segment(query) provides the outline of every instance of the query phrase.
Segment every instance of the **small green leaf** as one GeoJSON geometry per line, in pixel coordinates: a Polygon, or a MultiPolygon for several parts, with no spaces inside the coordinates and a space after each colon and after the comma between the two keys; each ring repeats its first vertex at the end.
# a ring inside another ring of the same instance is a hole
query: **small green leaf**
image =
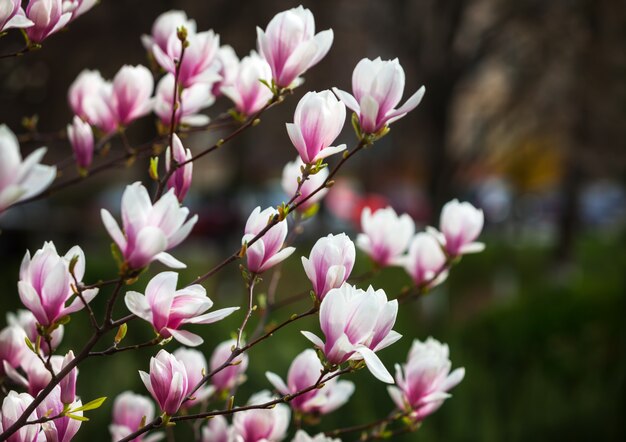
{"type": "Polygon", "coordinates": [[[67,413],[66,416],[74,420],[85,422],[83,421],[89,421],[89,418],[88,418],[84,416],[67,413]]]}
{"type": "Polygon", "coordinates": [[[124,338],[126,335],[128,327],[126,323],[124,323],[119,327],[115,337],[114,340],[115,344],[119,344],[124,338]]]}
{"type": "Polygon", "coordinates": [[[101,397],[99,398],[91,401],[77,408],[71,410],[71,412],[83,411],[87,411],[96,409],[100,407],[104,402],[107,398],[108,397],[101,397]]]}
{"type": "Polygon", "coordinates": [[[149,177],[155,181],[158,181],[159,179],[158,167],[159,157],[152,157],[150,158],[149,171],[149,177]]]}
{"type": "Polygon", "coordinates": [[[27,336],[26,338],[25,336],[25,342],[28,348],[34,353],[36,353],[34,345],[27,336]]]}

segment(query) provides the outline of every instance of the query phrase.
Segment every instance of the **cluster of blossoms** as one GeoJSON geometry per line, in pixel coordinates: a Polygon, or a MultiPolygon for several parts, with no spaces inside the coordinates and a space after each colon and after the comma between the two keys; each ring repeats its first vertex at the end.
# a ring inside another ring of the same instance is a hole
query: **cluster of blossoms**
{"type": "MultiPolygon", "coordinates": [[[[290,421],[313,421],[344,406],[355,392],[354,384],[339,377],[366,367],[376,379],[389,384],[389,393],[401,416],[416,424],[439,408],[465,374],[463,368],[451,371],[448,347],[431,338],[413,341],[406,365],[397,365],[395,380],[377,353],[403,337],[395,329],[400,303],[381,288],[359,288],[350,280],[359,249],[371,259],[374,270],[391,266],[403,267],[413,282],[415,298],[443,282],[460,255],[481,251],[484,246],[476,241],[483,228],[483,213],[469,203],[453,200],[444,206],[438,227],[416,233],[415,223],[408,214],[399,215],[392,207],[361,211],[361,231],[353,242],[347,233],[329,234],[316,241],[307,257],[301,256],[302,273],[310,280],[313,305],[308,313],[291,317],[275,330],[307,315],[317,314],[323,339],[308,330],[301,333],[314,345],[295,356],[285,378],[268,371],[265,376],[277,395],[265,389],[251,396],[245,406],[234,407],[233,401],[250,365],[249,348],[272,335],[275,328],[263,334],[264,318],[259,319],[260,335],[243,338],[247,321],[257,309],[253,292],[261,274],[277,268],[295,252],[289,231],[305,218],[313,215],[332,185],[326,159],[348,148],[337,142],[346,121],[346,107],[352,111],[359,146],[345,154],[343,160],[388,133],[389,126],[418,105],[424,93],[423,86],[398,107],[404,92],[405,74],[398,60],[362,59],[353,71],[352,94],[335,88],[304,94],[285,130],[299,157],[283,167],[282,186],[291,199],[277,207],[255,208],[247,219],[239,251],[192,284],[181,285],[177,271],[155,273],[142,292],[127,290],[123,297],[129,316],[113,320],[114,304],[124,285],[133,284],[156,261],[174,270],[187,267],[169,252],[188,238],[198,219],[183,204],[192,184],[194,155],[183,143],[185,128],[211,124],[208,116],[200,113],[222,95],[233,102],[232,118],[249,127],[270,104],[281,102],[285,92],[302,84],[302,75],[325,56],[333,43],[332,29],[316,33],[313,14],[302,6],[277,14],[264,29],[257,28],[257,50],[241,59],[211,30],[198,32],[194,21],[181,11],[168,11],[157,18],[150,34],[141,37],[151,61],[164,73],[157,82],[147,66],[123,66],[110,82],[94,69],[81,72],[69,88],[68,100],[74,116],[66,131],[79,169],[85,178],[100,147],[118,134],[126,143],[128,159],[135,155],[123,132],[137,119],[154,112],[159,134],[154,145],[169,141],[164,153],[164,177],[158,177],[157,156],[151,159],[150,172],[159,185],[153,199],[141,181],[128,185],[121,196],[120,225],[108,209],[101,209],[101,220],[111,239],[120,274],[113,295],[107,300],[105,318],[99,323],[90,305],[106,282],[85,285],[86,254],[76,245],[61,257],[51,241],[31,255],[27,250],[19,271],[18,296],[26,309],[8,317],[8,325],[0,333],[0,374],[16,388],[5,395],[0,411],[0,434],[12,442],[71,441],[85,419],[82,413],[99,407],[102,399],[83,404],[76,393],[78,365],[85,358],[175,342],[184,345],[172,352],[162,348],[138,374],[151,398],[128,391],[118,395],[113,404],[113,419],[109,429],[113,440],[154,441],[163,436],[157,433],[144,437],[147,430],[188,416],[191,409],[200,410],[198,417],[212,417],[197,433],[204,442],[272,442],[287,439],[290,421]],[[230,262],[246,257],[244,274],[250,305],[236,336],[217,345],[209,359],[198,348],[205,340],[189,328],[222,320],[240,309],[236,306],[212,310],[213,304],[201,282],[230,262]],[[86,309],[94,327],[94,336],[82,352],[56,354],[71,314],[86,309]],[[143,344],[121,347],[132,318],[149,323],[155,338],[143,344]],[[92,350],[101,337],[117,328],[113,346],[100,352],[92,350]],[[231,401],[227,410],[209,411],[225,400],[231,401]]],[[[55,180],[56,168],[39,164],[46,150],[42,147],[23,160],[15,135],[5,126],[0,126],[0,211],[42,193],[55,180]]],[[[95,1],[31,0],[24,12],[18,0],[0,6],[0,30],[22,26],[31,41],[37,43],[92,7],[95,1]]],[[[323,434],[312,436],[300,429],[292,441],[338,441],[323,434]]]]}

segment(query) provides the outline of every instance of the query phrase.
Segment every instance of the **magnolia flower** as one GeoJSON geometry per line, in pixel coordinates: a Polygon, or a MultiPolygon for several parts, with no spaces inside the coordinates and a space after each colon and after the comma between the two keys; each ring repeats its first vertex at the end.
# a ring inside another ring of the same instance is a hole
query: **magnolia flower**
{"type": "Polygon", "coordinates": [[[39,164],[45,154],[48,148],[42,147],[36,150],[23,160],[21,155],[17,137],[6,125],[0,125],[0,213],[16,202],[38,195],[50,185],[56,176],[56,167],[39,164]]]}
{"type": "Polygon", "coordinates": [[[408,254],[400,261],[417,286],[422,286],[433,287],[441,283],[447,278],[448,272],[445,267],[447,262],[446,257],[442,250],[441,246],[431,234],[423,232],[419,232],[412,240],[409,246],[408,254]]]}
{"type": "Polygon", "coordinates": [[[159,15],[155,21],[152,27],[151,35],[142,35],[141,38],[142,43],[146,50],[152,51],[153,45],[157,45],[163,52],[167,51],[167,46],[169,39],[172,35],[176,36],[178,28],[184,26],[189,34],[196,34],[196,24],[195,20],[189,19],[184,11],[176,10],[170,10],[159,15]]]}
{"type": "Polygon", "coordinates": [[[178,329],[184,324],[209,324],[221,320],[239,308],[235,307],[222,309],[208,313],[204,313],[212,307],[213,303],[206,295],[206,290],[201,285],[197,284],[176,290],[178,272],[161,272],[151,279],[146,288],[145,296],[135,291],[128,291],[125,297],[126,306],[134,314],[152,324],[155,331],[162,338],[172,337],[182,344],[189,346],[198,346],[204,341],[201,337],[188,331],[178,329]]]}
{"type": "MultiPolygon", "coordinates": [[[[294,409],[304,413],[326,414],[332,412],[346,403],[354,391],[354,383],[347,381],[338,381],[336,377],[324,383],[324,388],[313,390],[293,398],[289,403],[294,409]]],[[[293,394],[310,387],[318,381],[323,368],[315,351],[311,349],[307,349],[298,355],[290,366],[286,385],[278,375],[271,372],[266,372],[266,377],[281,395],[293,394]]]]}
{"type": "Polygon", "coordinates": [[[113,87],[112,83],[104,80],[99,71],[83,70],[73,82],[68,91],[68,100],[71,108],[75,114],[92,125],[96,126],[106,133],[110,133],[116,130],[117,126],[116,118],[110,106],[113,87]]]}
{"type": "Polygon", "coordinates": [[[9,325],[0,331],[0,375],[4,375],[4,363],[8,364],[11,368],[17,368],[20,364],[23,356],[27,349],[25,342],[26,334],[23,329],[15,325],[9,325]]]}
{"type": "Polygon", "coordinates": [[[250,116],[257,112],[268,103],[273,94],[266,85],[262,84],[260,80],[271,82],[271,70],[265,59],[261,58],[255,51],[251,51],[251,53],[240,61],[232,81],[221,86],[221,92],[233,102],[237,111],[245,115],[250,116]]]}
{"type": "Polygon", "coordinates": [[[188,376],[184,365],[172,355],[164,350],[160,350],[155,357],[152,357],[150,361],[150,373],[139,371],[140,376],[142,381],[152,396],[157,402],[163,412],[171,416],[176,414],[187,395],[188,389],[188,376]]]}
{"type": "MultiPolygon", "coordinates": [[[[220,37],[211,30],[210,31],[188,34],[187,39],[188,45],[185,50],[183,58],[179,68],[179,84],[186,88],[196,83],[206,83],[211,86],[221,78],[214,63],[219,47],[220,37]]],[[[152,51],[155,59],[164,70],[175,75],[177,63],[181,56],[181,42],[175,32],[169,36],[165,50],[155,43],[152,47],[152,51]]]]}
{"type": "Polygon", "coordinates": [[[188,236],[198,219],[196,214],[188,220],[189,209],[180,206],[172,188],[153,205],[146,189],[139,181],[127,186],[122,197],[122,221],[124,234],[110,212],[105,209],[100,210],[103,223],[108,232],[117,245],[127,265],[132,269],[141,269],[156,259],[171,268],[185,268],[186,266],[166,252],[179,244],[188,236]]]}
{"type": "MultiPolygon", "coordinates": [[[[262,273],[287,258],[295,251],[295,247],[286,247],[281,250],[288,232],[288,228],[286,218],[273,226],[258,240],[248,247],[246,253],[248,269],[254,273],[262,273]]],[[[271,207],[261,211],[260,207],[256,207],[248,218],[242,240],[242,244],[246,244],[266,227],[270,219],[278,214],[277,210],[271,207]]]]}
{"type": "MultiPolygon", "coordinates": [[[[76,399],[76,383],[78,372],[78,370],[75,366],[58,384],[60,388],[60,398],[61,402],[65,404],[69,404],[73,403],[76,399]]],[[[61,370],[65,369],[75,358],[72,350],[70,350],[65,356],[62,363],[61,370]]]]}
{"type": "Polygon", "coordinates": [[[239,68],[239,60],[233,48],[229,45],[222,45],[219,49],[215,61],[217,72],[217,74],[222,78],[213,85],[212,90],[213,95],[217,97],[222,94],[222,88],[230,86],[234,84],[239,68]]]}
{"type": "Polygon", "coordinates": [[[406,214],[398,216],[391,206],[384,209],[376,210],[373,214],[369,207],[365,207],[361,213],[361,227],[363,232],[357,236],[356,242],[360,249],[370,256],[377,264],[384,267],[390,265],[398,264],[400,256],[405,252],[414,234],[415,228],[414,222],[410,216],[406,214]]]}
{"type": "MultiPolygon", "coordinates": [[[[173,356],[184,365],[187,373],[189,390],[190,392],[203,380],[204,374],[208,373],[208,365],[206,359],[202,353],[194,349],[180,348],[173,352],[173,356]]],[[[206,399],[212,395],[215,390],[213,387],[204,385],[193,393],[193,399],[187,401],[182,404],[182,408],[189,408],[206,399]]]]}
{"type": "Polygon", "coordinates": [[[433,229],[428,229],[436,236],[450,256],[455,257],[463,254],[480,252],[484,250],[485,244],[478,242],[474,242],[481,232],[484,224],[484,216],[482,210],[476,208],[468,202],[460,202],[455,199],[445,204],[442,210],[440,220],[440,233],[433,229]]]}
{"type": "Polygon", "coordinates": [[[309,436],[304,430],[298,430],[291,442],[341,442],[341,440],[339,439],[327,437],[322,432],[313,437],[309,436]]]}
{"type": "Polygon", "coordinates": [[[67,134],[71,144],[77,164],[82,168],[87,168],[92,164],[94,149],[94,139],[93,132],[90,125],[77,116],[74,116],[72,124],[67,124],[67,134]]]}
{"type": "Polygon", "coordinates": [[[63,7],[62,0],[30,0],[26,8],[25,13],[28,19],[33,22],[33,26],[26,27],[26,33],[31,42],[40,43],[50,35],[59,31],[69,22],[72,17],[72,12],[63,12],[63,7]]]}
{"type": "Polygon", "coordinates": [[[0,2],[0,32],[13,28],[25,28],[35,25],[32,21],[26,18],[25,13],[21,6],[21,0],[12,0],[6,1],[0,2]]]}
{"type": "MultiPolygon", "coordinates": [[[[50,420],[41,425],[46,442],[68,442],[72,440],[79,430],[81,426],[81,420],[73,419],[68,416],[50,420]]],[[[37,407],[37,412],[39,416],[57,416],[63,412],[65,404],[69,405],[73,408],[78,408],[82,406],[82,402],[78,400],[68,403],[64,403],[61,398],[62,396],[61,388],[57,385],[44,399],[37,407]]],[[[83,411],[79,410],[70,414],[83,417],[83,411]]]]}
{"type": "Polygon", "coordinates": [[[72,16],[70,22],[87,12],[97,4],[98,0],[63,0],[63,12],[71,12],[72,16]]]}
{"type": "MultiPolygon", "coordinates": [[[[276,442],[281,441],[285,438],[289,424],[290,418],[290,409],[286,404],[278,404],[270,409],[253,409],[236,413],[233,418],[233,431],[234,441],[239,442],[276,442]]],[[[273,399],[268,391],[262,391],[252,396],[247,403],[250,405],[256,405],[268,402],[273,399]]]]}
{"type": "MultiPolygon", "coordinates": [[[[43,248],[37,251],[31,259],[30,252],[27,251],[22,261],[20,269],[20,279],[18,283],[19,296],[23,304],[33,313],[39,324],[45,327],[50,326],[63,317],[80,310],[85,306],[83,300],[75,296],[72,287],[75,283],[74,276],[80,285],[85,271],[85,255],[79,246],[72,247],[63,257],[59,256],[53,243],[45,242],[43,248]],[[76,257],[73,269],[74,278],[70,272],[70,262],[76,257]],[[65,305],[73,297],[73,300],[69,306],[65,305]]],[[[87,304],[98,294],[98,288],[82,290],[82,297],[87,304]]]]}
{"type": "MultiPolygon", "coordinates": [[[[247,353],[243,353],[232,360],[233,364],[215,373],[211,378],[212,385],[219,391],[229,391],[241,384],[245,381],[245,373],[247,369],[249,361],[247,353]]],[[[210,371],[213,372],[223,365],[231,355],[233,346],[237,344],[235,340],[228,340],[219,344],[214,350],[210,359],[210,371]]]]}
{"type": "MultiPolygon", "coordinates": [[[[41,359],[31,351],[27,351],[23,353],[19,368],[22,371],[12,368],[5,360],[4,365],[4,370],[8,378],[17,384],[27,389],[28,393],[35,396],[44,388],[48,385],[52,378],[52,376],[49,370],[41,359]]],[[[64,360],[63,356],[57,355],[50,356],[50,364],[54,372],[58,373],[62,368],[64,360]]]]}
{"type": "Polygon", "coordinates": [[[385,383],[393,383],[393,378],[375,353],[380,350],[392,344],[401,338],[400,334],[392,330],[397,315],[398,305],[397,300],[388,301],[384,289],[374,290],[371,286],[365,291],[352,286],[346,283],[342,287],[330,290],[322,300],[319,313],[321,329],[327,339],[325,343],[317,336],[309,332],[303,331],[304,336],[323,352],[330,363],[338,365],[349,360],[364,360],[367,367],[374,376],[385,383]]]}
{"type": "Polygon", "coordinates": [[[400,107],[395,109],[399,103],[404,92],[405,80],[404,70],[397,59],[384,61],[379,57],[374,60],[362,59],[355,67],[352,78],[353,95],[333,87],[333,90],[346,106],[357,114],[361,131],[367,134],[374,134],[393,122],[403,117],[420,103],[425,91],[423,86],[416,92],[400,107]]]}
{"type": "MultiPolygon", "coordinates": [[[[168,188],[173,189],[179,201],[182,203],[191,185],[193,169],[193,162],[189,162],[183,166],[176,169],[167,181],[168,188]]],[[[180,164],[191,159],[192,157],[191,149],[185,149],[179,137],[175,133],[172,134],[173,148],[173,156],[176,164],[180,164]]],[[[166,164],[166,171],[169,173],[171,166],[171,159],[170,146],[168,146],[165,156],[166,164]]]]}
{"type": "Polygon", "coordinates": [[[265,31],[257,26],[257,44],[259,52],[267,61],[271,67],[272,77],[276,85],[283,88],[292,86],[295,80],[318,62],[327,54],[333,41],[333,31],[329,29],[315,34],[315,23],[313,15],[310,10],[300,6],[277,14],[270,21],[265,31]]]}
{"type": "MultiPolygon", "coordinates": [[[[203,109],[211,106],[215,100],[209,85],[202,83],[198,83],[182,90],[179,100],[179,104],[175,114],[175,124],[181,123],[191,126],[201,126],[209,123],[209,116],[198,113],[203,109]]],[[[157,86],[154,107],[154,112],[160,119],[161,123],[167,127],[171,124],[174,87],[175,78],[173,74],[166,74],[160,81],[157,86]]]]}
{"type": "Polygon", "coordinates": [[[137,66],[124,65],[114,77],[111,96],[108,104],[118,124],[123,126],[127,125],[136,119],[148,114],[153,109],[153,101],[151,97],[154,87],[154,81],[151,72],[144,66],[139,65],[137,66]]]}
{"type": "Polygon", "coordinates": [[[319,239],[312,248],[309,258],[302,257],[302,263],[307,276],[313,285],[313,290],[317,298],[321,301],[325,296],[329,290],[340,287],[349,277],[355,262],[355,248],[354,244],[345,233],[335,235],[330,234],[319,239]]]}
{"type": "Polygon", "coordinates": [[[344,124],[346,111],[344,104],[337,100],[329,90],[321,92],[309,92],[302,97],[296,108],[294,116],[294,123],[287,123],[286,125],[289,136],[304,163],[310,164],[346,149],[346,145],[330,146],[341,132],[344,124]]]}
{"type": "MultiPolygon", "coordinates": [[[[12,426],[34,400],[32,396],[27,393],[18,393],[14,391],[10,391],[3,401],[0,416],[0,430],[7,429],[12,426]]],[[[29,425],[23,426],[7,439],[7,442],[35,442],[41,427],[38,424],[29,425]]],[[[29,421],[37,419],[37,414],[34,410],[27,419],[29,421]]]]}
{"type": "MultiPolygon", "coordinates": [[[[15,326],[22,329],[31,342],[36,342],[39,335],[37,328],[37,321],[33,313],[28,310],[22,309],[19,309],[16,314],[11,313],[7,313],[7,323],[11,326],[15,326]]],[[[50,334],[51,338],[52,352],[56,349],[62,340],[64,332],[64,325],[58,325],[50,334]]],[[[50,350],[47,344],[41,346],[41,350],[44,354],[48,354],[50,350]]],[[[24,339],[22,339],[20,344],[24,344],[24,339]]]]}
{"type": "Polygon", "coordinates": [[[202,427],[202,442],[231,442],[230,435],[231,432],[226,419],[220,415],[216,415],[209,420],[206,426],[202,427]]]}
{"type": "MultiPolygon", "coordinates": [[[[319,191],[309,198],[311,194],[323,185],[328,177],[329,173],[328,168],[323,168],[315,174],[309,175],[307,179],[300,188],[300,195],[294,201],[294,205],[305,199],[307,200],[298,207],[298,211],[305,211],[318,202],[327,194],[328,190],[325,186],[319,191]]],[[[299,156],[294,161],[287,163],[283,169],[281,185],[284,191],[289,197],[295,195],[298,187],[298,179],[302,177],[301,169],[304,164],[299,156]]]]}
{"type": "Polygon", "coordinates": [[[460,383],[465,376],[465,368],[458,368],[450,373],[451,365],[448,346],[430,337],[424,342],[415,339],[408,355],[407,363],[402,366],[396,363],[396,378],[397,386],[388,386],[388,392],[398,408],[402,410],[413,410],[411,417],[417,421],[421,421],[427,416],[437,410],[450,395],[448,391],[460,383]]]}
{"type": "MultiPolygon", "coordinates": [[[[154,417],[154,405],[147,397],[135,394],[129,391],[126,391],[117,396],[113,405],[113,417],[112,424],[108,427],[112,437],[112,442],[116,442],[121,439],[129,435],[140,427],[142,421],[145,417],[145,422],[150,422],[154,417]]],[[[144,439],[140,436],[134,439],[133,442],[139,442],[143,440],[146,442],[153,442],[161,438],[163,434],[152,434],[144,439]]]]}

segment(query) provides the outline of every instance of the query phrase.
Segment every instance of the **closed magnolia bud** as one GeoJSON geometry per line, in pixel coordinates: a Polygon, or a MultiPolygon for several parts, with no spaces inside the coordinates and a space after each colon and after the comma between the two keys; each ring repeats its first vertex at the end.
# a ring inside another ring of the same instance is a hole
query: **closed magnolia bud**
{"type": "Polygon", "coordinates": [[[438,236],[448,254],[453,257],[464,254],[471,253],[475,253],[484,250],[484,244],[479,242],[474,242],[480,234],[482,230],[484,222],[483,210],[476,208],[468,202],[460,202],[455,199],[445,204],[442,210],[440,220],[440,227],[441,235],[438,236]]]}
{"type": "Polygon", "coordinates": [[[184,365],[172,355],[164,350],[160,350],[155,357],[152,357],[150,361],[150,373],[139,371],[142,381],[152,396],[157,402],[163,412],[170,416],[175,415],[180,408],[183,401],[186,398],[188,390],[188,376],[184,365]]]}
{"type": "Polygon", "coordinates": [[[4,363],[6,363],[13,368],[17,368],[20,364],[23,356],[26,351],[29,351],[26,345],[25,340],[27,336],[23,329],[15,325],[9,325],[0,332],[0,375],[4,374],[4,363]]]}
{"type": "Polygon", "coordinates": [[[284,88],[292,86],[299,76],[303,74],[310,68],[316,64],[327,54],[333,41],[333,31],[329,29],[315,34],[315,23],[313,15],[310,10],[300,6],[279,13],[272,18],[264,32],[257,26],[257,44],[259,52],[270,65],[274,82],[279,87],[284,88]]]}
{"type": "Polygon", "coordinates": [[[109,104],[118,125],[126,126],[134,120],[147,114],[153,109],[153,101],[151,97],[154,87],[154,81],[151,72],[145,67],[140,65],[136,66],[125,65],[118,72],[114,78],[109,104]]]}
{"type": "MultiPolygon", "coordinates": [[[[0,428],[7,429],[12,426],[30,404],[33,400],[33,397],[27,393],[18,393],[14,391],[10,391],[3,401],[0,416],[0,428]]],[[[35,425],[27,425],[22,427],[10,437],[8,438],[8,442],[32,442],[36,440],[41,426],[37,424],[35,425]]],[[[29,421],[37,419],[37,412],[33,411],[27,419],[29,421]]]]}
{"type": "Polygon", "coordinates": [[[294,116],[294,123],[287,123],[286,125],[289,136],[304,163],[310,164],[346,149],[346,145],[330,146],[340,134],[344,124],[346,112],[344,104],[337,100],[331,91],[323,91],[321,92],[309,92],[302,97],[296,108],[294,116]]]}
{"type": "MultiPolygon", "coordinates": [[[[167,182],[168,188],[173,189],[180,203],[182,203],[191,185],[193,170],[193,162],[189,162],[177,168],[170,177],[167,182]]],[[[171,159],[172,153],[177,165],[192,159],[192,154],[190,150],[184,148],[180,139],[175,133],[172,137],[173,150],[171,151],[172,147],[168,146],[165,156],[166,164],[166,171],[169,172],[171,167],[171,159]]]]}
{"type": "Polygon", "coordinates": [[[226,418],[220,415],[216,415],[210,419],[206,425],[202,429],[202,438],[201,442],[230,442],[230,434],[231,432],[227,422],[226,418]]]}
{"type": "Polygon", "coordinates": [[[35,43],[40,43],[50,35],[59,31],[69,22],[72,17],[72,12],[63,12],[63,7],[62,0],[30,0],[26,8],[25,13],[28,19],[33,22],[33,26],[26,27],[26,33],[31,41],[35,43]]]}
{"type": "Polygon", "coordinates": [[[361,213],[361,228],[363,233],[359,234],[356,240],[356,244],[376,262],[379,266],[397,265],[401,256],[406,250],[413,236],[415,230],[415,226],[414,222],[409,215],[405,214],[398,216],[391,206],[384,209],[378,209],[373,214],[369,207],[365,207],[361,213]]]}
{"type": "MultiPolygon", "coordinates": [[[[42,425],[42,429],[46,442],[68,442],[72,440],[79,430],[81,426],[81,420],[73,419],[68,416],[59,418],[50,420],[42,425]]],[[[37,407],[37,413],[41,416],[57,416],[63,412],[65,405],[69,405],[73,408],[78,408],[83,405],[80,400],[64,403],[61,398],[62,394],[62,387],[56,386],[37,407]]],[[[72,412],[72,415],[83,416],[83,411],[72,412]]]]}
{"type": "Polygon", "coordinates": [[[446,279],[448,273],[445,267],[447,262],[446,257],[440,245],[432,234],[423,232],[419,232],[412,240],[409,246],[408,254],[402,258],[404,268],[411,277],[416,286],[421,286],[432,287],[441,283],[446,279]]]}
{"type": "MultiPolygon", "coordinates": [[[[287,258],[295,251],[295,247],[290,247],[282,248],[288,232],[288,227],[286,218],[273,226],[258,240],[253,244],[248,247],[246,253],[248,269],[252,272],[257,273],[262,273],[287,258]]],[[[260,207],[256,207],[248,218],[242,240],[243,245],[253,238],[267,226],[269,219],[277,214],[277,210],[271,207],[261,211],[260,207]]]]}
{"type": "Polygon", "coordinates": [[[99,71],[83,70],[77,77],[71,85],[68,91],[68,100],[71,108],[75,114],[87,122],[97,127],[102,131],[108,134],[116,130],[117,126],[116,118],[110,105],[113,87],[111,82],[104,80],[99,71]]]}
{"type": "Polygon", "coordinates": [[[349,277],[355,262],[355,246],[348,236],[343,233],[336,235],[330,234],[319,239],[312,248],[309,258],[302,257],[302,263],[307,276],[313,285],[313,290],[318,300],[322,300],[329,290],[340,287],[349,277]]]}
{"type": "MultiPolygon", "coordinates": [[[[78,369],[75,367],[59,382],[60,390],[60,399],[63,404],[69,404],[73,403],[76,399],[76,382],[78,373],[78,369]]],[[[74,360],[74,354],[71,349],[66,355],[63,360],[62,364],[61,369],[63,369],[68,365],[74,360]]]]}
{"type": "Polygon", "coordinates": [[[380,131],[393,122],[403,117],[420,103],[425,91],[423,86],[416,92],[400,107],[396,109],[403,95],[405,84],[405,75],[402,67],[397,59],[384,61],[379,57],[374,60],[362,59],[355,67],[352,78],[352,85],[353,95],[336,88],[332,89],[344,103],[349,108],[357,114],[361,131],[367,134],[374,134],[380,131]]]}
{"type": "Polygon", "coordinates": [[[67,134],[73,150],[76,161],[79,167],[84,168],[88,168],[92,163],[94,151],[94,139],[93,132],[90,125],[77,116],[74,116],[72,124],[67,126],[67,134]]]}

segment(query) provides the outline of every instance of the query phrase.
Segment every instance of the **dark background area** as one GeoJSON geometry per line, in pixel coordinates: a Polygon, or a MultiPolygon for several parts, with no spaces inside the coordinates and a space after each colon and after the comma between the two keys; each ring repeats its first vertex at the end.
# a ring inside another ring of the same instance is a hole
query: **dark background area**
{"type": "MultiPolygon", "coordinates": [[[[255,205],[278,205],[284,198],[279,183],[283,165],[297,156],[283,126],[292,119],[296,103],[306,91],[338,87],[348,91],[353,68],[362,57],[398,58],[406,72],[405,98],[425,84],[427,93],[419,107],[394,125],[386,137],[348,163],[337,183],[369,201],[381,201],[413,216],[419,225],[436,224],[441,205],[453,197],[471,201],[486,212],[485,253],[464,258],[447,283],[422,300],[402,306],[396,329],[406,337],[380,354],[388,368],[404,360],[412,339],[432,336],[450,344],[453,367],[466,366],[466,377],[443,407],[415,434],[401,440],[431,441],[626,440],[626,328],[624,324],[626,271],[626,173],[626,7],[623,2],[603,0],[472,0],[302,1],[314,13],[318,30],[333,28],[336,37],[328,56],[306,74],[306,82],[283,104],[263,115],[261,124],[194,165],[194,182],[186,204],[201,217],[191,238],[173,253],[191,266],[180,277],[187,283],[237,248],[246,217],[255,205]]],[[[42,141],[21,143],[23,153],[47,144],[49,165],[70,155],[69,144],[53,135],[72,119],[66,96],[69,85],[83,68],[97,69],[111,79],[122,64],[149,64],[138,36],[149,33],[154,19],[169,8],[183,9],[198,22],[198,30],[214,29],[242,57],[257,45],[255,26],[263,27],[278,12],[301,2],[105,0],[62,32],[47,39],[40,51],[0,61],[0,121],[22,135],[21,118],[38,114],[42,141]]],[[[32,252],[51,239],[62,253],[77,243],[87,252],[87,282],[115,275],[108,239],[99,219],[100,206],[117,213],[123,185],[138,179],[148,183],[145,159],[125,169],[112,170],[45,200],[15,208],[0,217],[0,288],[3,294],[2,313],[20,308],[16,287],[19,264],[27,247],[32,252]]],[[[146,370],[154,348],[136,354],[86,362],[77,389],[85,401],[105,394],[111,399],[90,418],[75,440],[104,440],[114,395],[128,388],[145,395],[136,370],[146,370]]],[[[252,392],[269,387],[262,374],[269,369],[284,377],[290,361],[309,344],[297,330],[319,331],[315,321],[303,322],[252,350],[249,378],[236,397],[243,404],[252,392]]],[[[384,386],[364,371],[353,376],[358,388],[349,405],[323,419],[319,429],[362,423],[388,413],[392,406],[384,386]]],[[[296,242],[296,256],[306,255],[319,235],[346,231],[353,239],[359,225],[324,207],[296,242]]],[[[204,284],[217,307],[244,304],[244,288],[235,265],[204,284]]],[[[243,311],[226,321],[199,329],[206,342],[199,348],[207,355],[241,323],[243,311]]],[[[298,259],[293,259],[284,267],[277,297],[286,297],[308,286],[298,259]]],[[[369,281],[392,296],[410,283],[404,272],[392,268],[369,281]]],[[[67,328],[61,353],[81,345],[89,328],[86,316],[78,313],[67,328]]],[[[128,133],[132,145],[148,141],[155,135],[152,115],[135,123],[128,133]]],[[[186,145],[196,151],[213,143],[221,133],[201,133],[187,139],[186,145]]],[[[151,338],[148,325],[136,322],[129,327],[128,344],[151,338]]],[[[19,32],[0,39],[0,54],[21,48],[19,32]]],[[[368,258],[358,254],[355,276],[370,268],[368,258]]],[[[213,117],[230,106],[222,98],[207,113],[213,117]]],[[[349,121],[338,141],[355,144],[349,121]]],[[[276,320],[307,308],[304,302],[279,313],[276,320]]],[[[101,311],[107,289],[93,303],[101,311]]],[[[70,167],[60,179],[74,176],[70,167]]],[[[267,291],[269,274],[259,291],[267,291]]],[[[155,263],[149,273],[164,270],[155,263]]]]}

